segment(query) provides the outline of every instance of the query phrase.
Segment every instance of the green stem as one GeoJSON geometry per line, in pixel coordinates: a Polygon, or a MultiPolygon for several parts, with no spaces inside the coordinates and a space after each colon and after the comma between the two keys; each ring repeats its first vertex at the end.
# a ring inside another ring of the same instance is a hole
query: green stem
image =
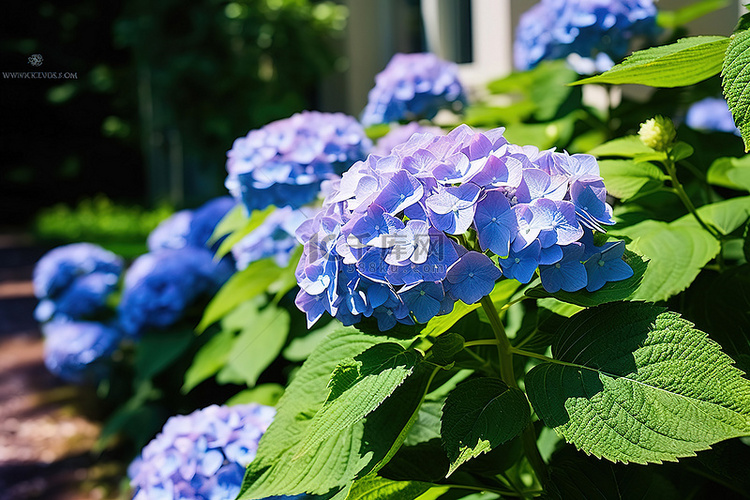
{"type": "MultiPolygon", "coordinates": [[[[513,349],[509,341],[498,313],[492,301],[488,296],[481,298],[481,304],[487,315],[496,338],[500,367],[501,378],[509,387],[518,388],[513,368],[513,349]]],[[[533,427],[532,422],[522,431],[521,439],[525,454],[541,485],[545,489],[548,479],[546,466],[538,450],[536,434],[533,427]]]]}
{"type": "Polygon", "coordinates": [[[673,186],[677,195],[688,210],[692,214],[699,224],[715,238],[720,241],[722,236],[714,229],[706,224],[701,218],[692,202],[688,196],[684,188],[677,178],[676,166],[674,161],[670,154],[667,154],[664,163],[671,180],[673,186]]]}

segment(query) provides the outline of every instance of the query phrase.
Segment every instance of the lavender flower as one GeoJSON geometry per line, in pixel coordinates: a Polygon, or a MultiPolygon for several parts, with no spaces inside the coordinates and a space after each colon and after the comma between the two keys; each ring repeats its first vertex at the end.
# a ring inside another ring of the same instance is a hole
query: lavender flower
{"type": "Polygon", "coordinates": [[[244,269],[251,263],[271,256],[279,267],[284,267],[288,264],[292,253],[298,245],[295,235],[295,230],[309,217],[299,210],[294,210],[289,207],[283,207],[270,214],[261,225],[233,246],[232,251],[238,271],[244,269]]]}
{"type": "Polygon", "coordinates": [[[372,145],[361,126],[355,119],[340,113],[325,113],[306,111],[286,119],[275,121],[236,140],[228,153],[226,186],[235,199],[242,202],[248,211],[265,208],[269,205],[299,207],[313,201],[319,193],[321,182],[341,173],[354,162],[363,158],[368,154],[372,145]]]}
{"type": "Polygon", "coordinates": [[[212,253],[207,249],[186,247],[179,250],[165,249],[143,255],[137,258],[125,274],[123,294],[118,309],[119,318],[122,329],[129,335],[136,336],[148,328],[166,328],[181,319],[188,307],[194,304],[199,297],[212,295],[228,278],[232,272],[231,266],[225,261],[214,262],[212,253]]]}
{"type": "Polygon", "coordinates": [[[740,133],[735,124],[733,118],[726,101],[722,98],[706,98],[695,103],[689,108],[686,118],[686,123],[689,127],[697,130],[725,132],[733,133],[739,137],[740,133]]]}
{"type": "Polygon", "coordinates": [[[42,329],[45,338],[44,351],[44,361],[49,371],[66,381],[79,384],[89,382],[96,382],[104,376],[108,368],[107,359],[117,347],[122,336],[119,331],[111,327],[94,322],[56,320],[45,324],[42,329]]]}
{"type": "Polygon", "coordinates": [[[596,160],[591,155],[573,155],[508,144],[499,128],[478,134],[464,124],[445,136],[416,134],[386,157],[372,156],[353,165],[331,189],[319,214],[303,223],[296,232],[305,249],[295,272],[300,288],[296,301],[311,325],[327,311],[345,324],[357,323],[363,317],[375,317],[381,329],[390,329],[397,323],[425,322],[434,316],[450,312],[456,299],[473,304],[489,293],[502,275],[528,283],[538,268],[544,285],[549,291],[597,290],[607,281],[623,280],[634,273],[622,259],[623,246],[594,247],[592,232],[614,223],[596,160]]]}
{"type": "Polygon", "coordinates": [[[134,490],[134,500],[174,499],[187,500],[233,500],[239,493],[245,469],[255,456],[259,440],[270,424],[275,414],[274,408],[252,403],[228,407],[213,405],[184,416],[173,416],[168,420],[159,434],[143,448],[141,455],[132,462],[128,469],[130,483],[134,490]]]}
{"type": "Polygon", "coordinates": [[[429,133],[435,135],[445,135],[441,128],[433,126],[425,126],[421,125],[417,122],[411,122],[402,126],[397,126],[393,128],[384,136],[378,140],[372,151],[372,154],[384,156],[391,154],[396,147],[407,142],[415,133],[429,133]]]}
{"type": "Polygon", "coordinates": [[[375,87],[369,92],[367,105],[362,116],[362,123],[368,125],[403,120],[416,120],[422,118],[432,119],[441,108],[449,107],[456,103],[465,103],[466,100],[462,86],[458,78],[456,65],[440,59],[432,53],[405,54],[399,53],[394,55],[384,70],[375,77],[375,87]]]}
{"type": "Polygon", "coordinates": [[[209,239],[218,223],[235,205],[235,201],[229,196],[214,198],[195,210],[181,210],[163,221],[152,231],[147,240],[149,250],[153,252],[162,249],[179,249],[189,246],[199,248],[206,248],[209,239]]]}
{"type": "Polygon", "coordinates": [[[527,70],[533,68],[542,60],[559,59],[571,56],[569,60],[579,72],[587,73],[608,70],[615,61],[621,60],[628,52],[631,39],[637,36],[654,36],[658,31],[656,23],[656,8],[652,0],[542,0],[521,16],[516,32],[514,48],[514,59],[517,70],[527,70]]]}
{"type": "Polygon", "coordinates": [[[107,297],[115,290],[123,265],[122,258],[92,243],[76,243],[55,248],[40,259],[34,269],[33,280],[35,296],[41,300],[35,312],[36,319],[41,322],[47,321],[55,317],[62,317],[70,319],[80,319],[94,314],[104,309],[107,297]]]}

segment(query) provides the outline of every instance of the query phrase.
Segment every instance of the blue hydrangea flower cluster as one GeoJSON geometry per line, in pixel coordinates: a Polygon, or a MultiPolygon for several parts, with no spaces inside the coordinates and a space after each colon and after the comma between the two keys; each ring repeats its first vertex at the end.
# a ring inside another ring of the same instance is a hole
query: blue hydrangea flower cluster
{"type": "Polygon", "coordinates": [[[652,0],[542,0],[521,16],[516,32],[514,47],[514,60],[517,70],[527,70],[533,68],[543,60],[560,59],[576,54],[572,60],[579,62],[573,66],[587,74],[591,70],[604,71],[610,68],[614,61],[619,61],[628,53],[630,41],[637,36],[651,37],[658,33],[656,21],[657,10],[652,0]],[[587,60],[592,62],[586,66],[582,63],[587,60]]]}
{"type": "MultiPolygon", "coordinates": [[[[218,223],[236,204],[232,197],[224,196],[209,201],[193,211],[188,209],[179,211],[163,221],[151,232],[147,239],[148,249],[153,252],[162,249],[180,249],[188,246],[198,248],[206,248],[209,239],[218,223]]],[[[217,248],[218,242],[212,246],[217,248]]]]}
{"type": "Polygon", "coordinates": [[[613,224],[611,207],[606,203],[606,191],[595,157],[509,144],[500,128],[479,134],[464,124],[445,136],[417,134],[386,157],[372,155],[351,167],[325,201],[321,212],[301,225],[296,234],[305,247],[295,275],[301,288],[295,301],[312,325],[326,311],[345,324],[354,324],[364,317],[375,317],[382,331],[401,323],[425,322],[434,316],[450,312],[456,299],[473,304],[492,291],[496,281],[503,275],[528,284],[538,269],[543,286],[550,292],[600,289],[606,281],[623,280],[634,273],[622,259],[624,242],[618,242],[599,247],[593,244],[593,230],[604,232],[603,225],[613,224]]]}
{"type": "Polygon", "coordinates": [[[128,472],[134,492],[133,500],[233,500],[239,493],[245,469],[255,456],[259,440],[270,424],[275,414],[274,408],[253,403],[228,407],[213,405],[184,416],[173,416],[165,424],[160,434],[144,447],[140,456],[130,465],[128,472]]]}
{"type": "MultiPolygon", "coordinates": [[[[235,260],[237,269],[242,270],[252,263],[265,258],[273,258],[277,265],[281,267],[288,265],[291,255],[298,244],[295,235],[296,230],[303,222],[309,218],[302,209],[295,210],[290,207],[282,207],[269,214],[261,225],[234,245],[231,250],[235,260]]],[[[308,208],[307,212],[312,212],[308,208]]]]}
{"type": "Polygon", "coordinates": [[[307,111],[271,123],[236,140],[228,153],[226,186],[235,199],[242,202],[249,212],[272,205],[298,208],[314,200],[318,195],[322,181],[342,172],[353,163],[364,158],[372,146],[361,125],[352,117],[339,113],[327,113],[307,111]]]}
{"type": "Polygon", "coordinates": [[[174,324],[199,297],[213,294],[229,277],[233,271],[232,266],[224,260],[216,262],[208,249],[189,246],[178,250],[164,249],[142,255],[137,258],[125,274],[122,296],[118,309],[120,325],[124,332],[131,336],[137,336],[149,328],[165,328],[174,324]]]}
{"type": "Polygon", "coordinates": [[[375,77],[376,84],[369,92],[367,105],[362,116],[362,122],[366,126],[403,120],[413,121],[423,118],[432,119],[440,109],[449,107],[459,103],[464,104],[466,100],[463,88],[458,78],[457,65],[443,60],[430,53],[407,54],[399,53],[394,55],[384,70],[375,77]]]}
{"type": "Polygon", "coordinates": [[[121,333],[115,328],[97,322],[54,320],[42,325],[42,331],[45,338],[44,351],[44,362],[51,373],[69,382],[80,384],[96,382],[106,375],[109,366],[107,359],[117,347],[122,337],[121,333]]]}
{"type": "Polygon", "coordinates": [[[688,110],[686,118],[686,124],[691,128],[704,131],[713,131],[733,133],[739,136],[741,132],[737,129],[725,98],[706,98],[693,104],[688,110]]]}
{"type": "Polygon", "coordinates": [[[416,133],[430,133],[434,135],[446,135],[440,127],[420,125],[418,122],[410,122],[402,126],[397,126],[393,128],[384,136],[379,139],[372,151],[373,155],[385,156],[390,155],[394,148],[406,142],[416,133]]]}
{"type": "Polygon", "coordinates": [[[104,309],[107,298],[116,288],[123,265],[123,259],[97,245],[89,243],[76,243],[55,248],[43,256],[36,265],[33,274],[34,295],[41,300],[35,311],[37,321],[44,322],[54,318],[81,319],[95,314],[104,309]]]}

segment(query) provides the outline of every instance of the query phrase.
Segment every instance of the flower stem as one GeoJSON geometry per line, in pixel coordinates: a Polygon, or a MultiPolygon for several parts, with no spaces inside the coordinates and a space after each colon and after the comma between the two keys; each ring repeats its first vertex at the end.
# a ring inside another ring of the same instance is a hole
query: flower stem
{"type": "MultiPolygon", "coordinates": [[[[497,347],[500,365],[500,374],[502,379],[509,387],[518,388],[513,367],[513,350],[497,311],[490,297],[486,296],[481,299],[481,304],[488,317],[497,341],[497,347]]],[[[525,455],[542,487],[546,487],[548,476],[546,466],[539,452],[536,441],[536,434],[532,422],[522,432],[521,439],[525,455]]]]}
{"type": "Polygon", "coordinates": [[[702,228],[709,232],[714,238],[720,241],[722,236],[713,228],[707,225],[701,218],[692,202],[688,196],[684,188],[677,178],[676,166],[671,154],[666,154],[664,163],[668,174],[670,177],[675,192],[689,212],[693,215],[702,228]]]}

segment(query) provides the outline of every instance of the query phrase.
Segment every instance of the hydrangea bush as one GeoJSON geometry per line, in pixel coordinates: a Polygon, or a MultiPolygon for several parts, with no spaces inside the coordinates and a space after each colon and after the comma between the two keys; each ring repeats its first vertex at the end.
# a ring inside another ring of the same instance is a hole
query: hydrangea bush
{"type": "Polygon", "coordinates": [[[491,292],[501,275],[528,284],[538,269],[543,285],[548,292],[600,289],[606,281],[620,281],[634,274],[623,260],[624,242],[595,246],[592,231],[614,223],[596,160],[593,156],[568,154],[509,144],[498,128],[482,134],[462,125],[446,136],[419,133],[384,157],[373,156],[356,164],[344,174],[337,189],[326,198],[323,211],[302,226],[297,232],[305,248],[296,273],[300,289],[296,299],[311,325],[326,311],[346,325],[357,323],[362,316],[374,316],[384,332],[399,323],[427,322],[436,315],[450,313],[456,299],[472,305],[491,292]],[[495,262],[483,252],[496,256],[495,262]]]}
{"type": "Polygon", "coordinates": [[[321,182],[343,171],[353,162],[366,156],[372,146],[361,125],[353,118],[340,113],[324,113],[313,111],[306,111],[285,119],[273,122],[260,129],[251,131],[247,136],[237,139],[228,153],[226,186],[233,196],[247,208],[248,213],[271,205],[298,208],[313,201],[319,192],[321,182]]]}
{"type": "Polygon", "coordinates": [[[606,71],[629,52],[631,40],[638,36],[652,38],[658,31],[656,20],[657,8],[652,0],[542,0],[522,15],[516,30],[514,49],[514,61],[516,69],[525,70],[533,68],[543,60],[560,59],[572,56],[569,60],[582,74],[606,71]]]}
{"type": "Polygon", "coordinates": [[[128,472],[135,500],[177,499],[212,500],[233,500],[239,494],[245,467],[255,458],[258,442],[272,420],[275,412],[273,408],[257,404],[230,406],[213,405],[187,415],[173,416],[167,421],[162,430],[143,450],[139,457],[130,465],[128,472]]]}
{"type": "Polygon", "coordinates": [[[432,53],[399,54],[394,55],[384,70],[375,77],[375,85],[368,94],[368,102],[361,119],[363,124],[368,125],[406,120],[410,121],[422,118],[432,119],[440,109],[463,104],[466,100],[463,88],[458,78],[457,65],[440,59],[432,53]]]}
{"type": "Polygon", "coordinates": [[[114,352],[121,340],[122,334],[117,328],[96,322],[61,320],[57,319],[42,325],[42,331],[45,338],[44,351],[45,364],[51,373],[68,382],[79,384],[97,382],[108,374],[109,366],[108,358],[114,352]]]}

